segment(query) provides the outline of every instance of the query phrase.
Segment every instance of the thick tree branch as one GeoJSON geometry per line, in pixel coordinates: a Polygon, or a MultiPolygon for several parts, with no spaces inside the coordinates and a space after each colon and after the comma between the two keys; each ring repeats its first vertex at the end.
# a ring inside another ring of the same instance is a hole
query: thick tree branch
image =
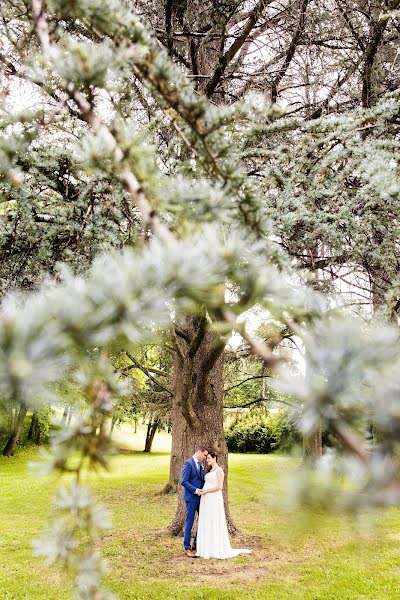
{"type": "Polygon", "coordinates": [[[213,347],[205,358],[203,362],[201,370],[205,377],[209,373],[216,362],[221,355],[226,345],[225,341],[219,340],[214,347],[213,347]]]}
{"type": "Polygon", "coordinates": [[[271,86],[271,102],[275,104],[278,94],[278,87],[288,68],[292,60],[304,29],[308,2],[310,0],[301,0],[300,7],[300,15],[298,24],[296,28],[289,46],[286,53],[284,61],[277,74],[273,80],[271,86]]]}
{"type": "Polygon", "coordinates": [[[173,44],[172,19],[174,0],[166,0],[165,5],[165,31],[167,36],[166,45],[168,50],[168,54],[171,56],[172,52],[173,44]]]}
{"type": "Polygon", "coordinates": [[[255,400],[251,401],[247,403],[229,406],[224,404],[223,408],[226,409],[246,408],[253,405],[265,403],[270,402],[274,402],[282,404],[289,406],[293,406],[293,403],[278,399],[275,399],[263,398],[262,397],[255,400]]]}
{"type": "Polygon", "coordinates": [[[187,331],[186,331],[178,325],[176,324],[174,324],[174,330],[175,334],[190,344],[192,340],[190,336],[187,331]]]}
{"type": "Polygon", "coordinates": [[[256,25],[263,12],[267,5],[271,3],[271,0],[260,0],[253,10],[252,10],[248,19],[242,31],[224,54],[220,56],[219,63],[211,79],[207,85],[205,92],[208,98],[212,95],[219,84],[224,74],[227,67],[246,41],[251,32],[256,25]]]}
{"type": "MultiPolygon", "coordinates": [[[[124,351],[127,356],[132,362],[134,366],[135,367],[139,369],[154,383],[159,387],[165,391],[170,395],[173,396],[173,392],[168,388],[162,384],[156,379],[151,375],[150,370],[145,367],[138,362],[128,351],[124,351]]],[[[163,376],[165,376],[164,374],[163,372],[163,376]]]]}
{"type": "Polygon", "coordinates": [[[229,387],[229,388],[224,389],[224,393],[226,393],[233,389],[234,389],[244,384],[249,381],[257,379],[262,379],[272,377],[269,375],[256,375],[258,376],[253,376],[245,379],[237,384],[234,385],[229,387]]]}
{"type": "Polygon", "coordinates": [[[364,66],[362,76],[362,105],[366,108],[370,107],[372,103],[372,72],[375,59],[382,37],[387,25],[388,21],[378,21],[380,22],[371,21],[370,30],[370,39],[365,50],[364,59],[364,66]]]}
{"type": "Polygon", "coordinates": [[[44,7],[44,2],[41,0],[32,0],[32,6],[33,20],[35,24],[37,33],[44,53],[47,54],[50,48],[50,38],[48,29],[47,18],[44,7]]]}
{"type": "MultiPolygon", "coordinates": [[[[146,368],[148,372],[168,378],[168,374],[161,370],[153,368],[150,368],[146,367],[146,368]]],[[[135,365],[130,365],[119,370],[119,372],[124,373],[134,369],[137,369],[141,368],[135,365]]]]}
{"type": "Polygon", "coordinates": [[[198,325],[197,330],[191,341],[189,346],[188,353],[189,358],[193,358],[197,352],[205,335],[206,331],[206,318],[200,318],[198,325]]]}
{"type": "Polygon", "coordinates": [[[332,425],[333,427],[336,438],[341,442],[341,444],[353,454],[355,454],[361,461],[365,463],[369,461],[371,457],[371,452],[366,448],[364,443],[357,436],[347,425],[340,421],[333,421],[332,425]]]}

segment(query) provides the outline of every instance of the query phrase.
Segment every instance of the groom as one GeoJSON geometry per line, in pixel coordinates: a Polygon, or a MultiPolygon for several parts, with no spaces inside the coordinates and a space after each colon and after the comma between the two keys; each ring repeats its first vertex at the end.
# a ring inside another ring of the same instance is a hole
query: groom
{"type": "Polygon", "coordinates": [[[180,482],[184,489],[183,494],[183,499],[186,504],[186,515],[184,531],[184,554],[191,558],[196,558],[196,541],[197,531],[193,540],[193,545],[191,548],[191,533],[196,512],[198,513],[199,510],[201,490],[204,484],[204,468],[203,461],[206,459],[208,452],[205,446],[199,445],[192,457],[184,462],[182,469],[181,480],[180,482]]]}

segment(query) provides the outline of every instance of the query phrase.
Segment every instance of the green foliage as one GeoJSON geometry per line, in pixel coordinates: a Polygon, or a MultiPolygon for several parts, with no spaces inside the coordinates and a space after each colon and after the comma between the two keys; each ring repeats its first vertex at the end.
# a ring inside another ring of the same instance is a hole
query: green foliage
{"type": "Polygon", "coordinates": [[[48,443],[49,439],[50,432],[54,429],[52,422],[55,412],[50,406],[44,406],[37,414],[37,438],[40,442],[45,444],[48,443]]]}
{"type": "Polygon", "coordinates": [[[172,400],[172,391],[168,388],[171,374],[171,358],[167,352],[163,351],[161,346],[149,345],[132,352],[123,352],[115,356],[112,360],[126,385],[126,393],[119,398],[112,410],[112,421],[113,425],[124,423],[136,423],[141,417],[149,422],[155,421],[159,424],[159,428],[170,427],[172,400]]]}
{"type": "Polygon", "coordinates": [[[61,48],[55,48],[52,52],[52,59],[59,75],[67,81],[71,82],[77,87],[88,87],[92,85],[100,87],[104,85],[109,68],[113,58],[113,53],[109,45],[105,42],[100,45],[91,43],[81,43],[77,42],[72,38],[63,39],[61,48]]]}
{"type": "Polygon", "coordinates": [[[263,410],[258,409],[254,409],[237,417],[225,430],[225,437],[229,451],[233,452],[248,453],[246,452],[265,454],[279,450],[289,451],[295,444],[300,442],[301,437],[289,418],[286,410],[273,413],[267,413],[263,410]]]}
{"type": "MultiPolygon", "coordinates": [[[[18,449],[21,449],[32,444],[48,444],[51,433],[55,428],[52,422],[55,411],[49,406],[45,404],[40,409],[38,405],[33,409],[35,413],[28,413],[24,421],[21,434],[18,443],[18,449]],[[32,429],[32,415],[35,414],[34,422],[34,426],[32,429]]],[[[7,440],[15,428],[15,424],[17,416],[17,412],[14,408],[14,403],[0,403],[0,444],[3,448],[7,440]]]]}
{"type": "MultiPolygon", "coordinates": [[[[281,237],[283,245],[299,266],[334,273],[350,285],[354,280],[342,274],[340,270],[344,263],[348,271],[357,274],[362,282],[372,278],[376,303],[384,304],[385,293],[390,295],[391,283],[397,272],[397,243],[400,233],[397,220],[390,217],[398,214],[400,205],[399,168],[399,143],[393,124],[399,114],[400,96],[397,90],[388,94],[368,110],[356,110],[339,115],[303,122],[291,119],[279,120],[271,125],[255,127],[263,147],[260,152],[245,148],[243,155],[249,167],[263,171],[262,189],[266,199],[265,206],[266,213],[281,237]]],[[[368,287],[363,282],[357,292],[365,302],[369,302],[368,287]]]]}

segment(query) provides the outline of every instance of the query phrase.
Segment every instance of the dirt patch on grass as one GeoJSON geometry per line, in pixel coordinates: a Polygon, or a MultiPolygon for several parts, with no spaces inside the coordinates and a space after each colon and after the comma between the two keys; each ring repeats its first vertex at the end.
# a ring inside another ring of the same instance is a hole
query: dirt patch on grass
{"type": "Polygon", "coordinates": [[[138,498],[140,502],[148,504],[148,502],[152,502],[154,504],[159,504],[159,495],[157,491],[151,489],[149,490],[145,490],[138,486],[127,486],[126,488],[120,491],[104,492],[101,495],[103,502],[110,502],[117,501],[121,504],[125,503],[125,505],[129,502],[135,502],[138,498]]]}
{"type": "MultiPolygon", "coordinates": [[[[252,548],[252,554],[248,555],[240,555],[233,559],[225,560],[196,558],[191,560],[182,553],[171,558],[172,570],[181,576],[184,574],[191,579],[205,582],[220,581],[231,582],[240,580],[245,581],[251,580],[257,581],[267,577],[270,571],[270,566],[275,557],[271,555],[267,549],[260,550],[252,548]]],[[[245,547],[242,543],[237,544],[235,539],[235,546],[245,547]]],[[[251,547],[249,543],[247,547],[251,547]]]]}
{"type": "Polygon", "coordinates": [[[219,579],[231,580],[238,579],[251,579],[258,580],[267,575],[270,569],[271,562],[275,560],[275,556],[271,554],[270,549],[265,547],[262,542],[262,538],[255,536],[240,535],[232,536],[231,542],[233,547],[251,549],[251,554],[242,554],[232,559],[224,560],[215,559],[189,558],[181,551],[170,559],[174,565],[173,570],[181,573],[185,572],[190,576],[204,580],[219,579]]]}
{"type": "Polygon", "coordinates": [[[240,532],[230,536],[231,544],[233,547],[242,548],[248,548],[253,550],[256,549],[265,549],[265,540],[263,537],[255,535],[247,535],[240,532]]]}
{"type": "Polygon", "coordinates": [[[130,448],[124,447],[117,447],[116,446],[114,455],[126,454],[128,455],[143,454],[143,451],[135,450],[130,448]]]}
{"type": "Polygon", "coordinates": [[[268,567],[245,567],[239,568],[235,567],[233,571],[229,570],[226,570],[222,572],[206,573],[202,573],[200,576],[201,579],[205,581],[209,580],[222,579],[224,580],[229,579],[244,579],[259,580],[266,576],[269,571],[268,567]]]}
{"type": "Polygon", "coordinates": [[[233,584],[260,583],[263,579],[274,578],[274,572],[283,565],[302,561],[302,557],[293,552],[282,552],[273,547],[260,537],[240,534],[232,537],[232,546],[239,548],[248,548],[252,550],[251,555],[242,555],[228,560],[189,558],[183,553],[182,542],[181,538],[172,538],[163,530],[154,530],[146,533],[128,530],[111,531],[105,538],[105,546],[109,548],[107,558],[118,563],[118,576],[123,578],[142,577],[146,574],[146,578],[167,579],[177,579],[183,581],[190,581],[190,585],[196,585],[202,582],[211,585],[213,580],[220,583],[233,584]]]}

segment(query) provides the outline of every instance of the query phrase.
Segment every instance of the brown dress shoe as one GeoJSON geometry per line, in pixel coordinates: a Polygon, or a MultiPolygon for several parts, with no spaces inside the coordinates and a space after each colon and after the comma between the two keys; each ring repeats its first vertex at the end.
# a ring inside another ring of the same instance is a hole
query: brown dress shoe
{"type": "Polygon", "coordinates": [[[185,555],[191,558],[196,558],[196,553],[192,550],[186,550],[185,548],[184,553],[185,555]]]}

